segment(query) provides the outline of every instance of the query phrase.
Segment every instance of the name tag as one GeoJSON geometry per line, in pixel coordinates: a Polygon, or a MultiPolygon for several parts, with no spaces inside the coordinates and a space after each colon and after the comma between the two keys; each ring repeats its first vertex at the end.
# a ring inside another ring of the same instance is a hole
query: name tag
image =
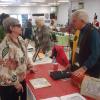
{"type": "Polygon", "coordinates": [[[78,46],[76,49],[76,53],[79,54],[80,48],[78,46]]]}

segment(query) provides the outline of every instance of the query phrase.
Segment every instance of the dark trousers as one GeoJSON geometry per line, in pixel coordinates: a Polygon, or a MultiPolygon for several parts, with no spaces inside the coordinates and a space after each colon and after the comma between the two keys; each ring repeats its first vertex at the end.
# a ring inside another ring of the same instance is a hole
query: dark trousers
{"type": "Polygon", "coordinates": [[[23,87],[24,92],[23,90],[23,92],[19,92],[20,100],[27,100],[27,93],[26,88],[26,84],[25,80],[21,82],[21,83],[23,87]]]}
{"type": "Polygon", "coordinates": [[[19,99],[19,95],[21,99],[20,100],[27,100],[26,95],[26,82],[25,81],[21,82],[21,83],[23,87],[24,91],[25,92],[21,92],[20,90],[19,94],[14,86],[0,86],[0,94],[1,100],[19,100],[19,99]]]}
{"type": "Polygon", "coordinates": [[[0,92],[1,100],[18,100],[18,94],[15,87],[13,86],[0,86],[0,92]]]}

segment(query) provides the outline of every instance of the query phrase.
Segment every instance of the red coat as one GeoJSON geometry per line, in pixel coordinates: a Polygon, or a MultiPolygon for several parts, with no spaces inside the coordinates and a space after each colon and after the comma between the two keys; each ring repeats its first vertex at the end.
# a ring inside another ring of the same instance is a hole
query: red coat
{"type": "Polygon", "coordinates": [[[55,45],[52,50],[52,57],[55,56],[56,57],[56,61],[60,64],[66,67],[69,63],[68,59],[64,51],[64,47],[63,46],[59,46],[55,45]],[[56,54],[55,55],[55,53],[56,53],[56,54]]]}

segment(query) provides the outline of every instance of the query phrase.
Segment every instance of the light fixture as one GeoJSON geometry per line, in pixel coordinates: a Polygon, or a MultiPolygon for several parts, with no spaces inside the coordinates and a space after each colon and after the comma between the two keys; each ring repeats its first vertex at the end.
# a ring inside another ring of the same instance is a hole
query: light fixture
{"type": "Polygon", "coordinates": [[[19,6],[36,6],[36,4],[32,4],[28,3],[30,4],[26,3],[28,4],[22,4],[19,6]]]}
{"type": "Polygon", "coordinates": [[[0,2],[0,6],[3,5],[9,5],[13,3],[6,3],[0,2]]]}
{"type": "Polygon", "coordinates": [[[48,3],[48,5],[56,5],[54,6],[61,4],[59,3],[48,3]]]}
{"type": "Polygon", "coordinates": [[[0,0],[0,1],[5,2],[16,2],[16,0],[0,0]]]}
{"type": "Polygon", "coordinates": [[[9,5],[3,4],[5,5],[0,5],[0,6],[4,7],[9,5]]]}
{"type": "Polygon", "coordinates": [[[44,2],[45,2],[45,0],[31,0],[31,2],[41,2],[39,3],[44,2]]]}
{"type": "Polygon", "coordinates": [[[30,2],[28,3],[24,3],[24,5],[36,5],[37,3],[30,2]]]}
{"type": "Polygon", "coordinates": [[[21,4],[23,5],[18,5],[24,7],[26,7],[31,5],[27,5],[21,4]]]}
{"type": "Polygon", "coordinates": [[[47,7],[51,5],[46,4],[48,5],[44,4],[39,5],[42,6],[47,7]]]}
{"type": "Polygon", "coordinates": [[[58,2],[60,3],[69,2],[69,0],[59,0],[58,2]]]}

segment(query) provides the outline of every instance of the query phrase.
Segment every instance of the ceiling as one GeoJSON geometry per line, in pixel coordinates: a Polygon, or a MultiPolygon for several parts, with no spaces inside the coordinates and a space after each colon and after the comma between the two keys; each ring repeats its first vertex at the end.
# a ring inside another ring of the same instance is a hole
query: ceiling
{"type": "Polygon", "coordinates": [[[0,6],[57,6],[64,3],[68,3],[70,1],[68,0],[0,0],[0,6]]]}

